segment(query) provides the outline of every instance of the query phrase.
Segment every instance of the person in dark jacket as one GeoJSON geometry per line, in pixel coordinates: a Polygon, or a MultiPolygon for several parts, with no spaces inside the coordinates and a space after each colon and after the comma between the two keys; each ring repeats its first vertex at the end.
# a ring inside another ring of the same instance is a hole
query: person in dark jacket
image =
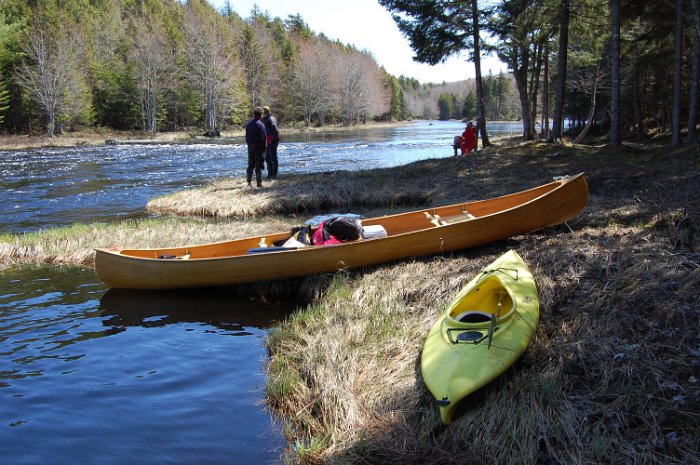
{"type": "Polygon", "coordinates": [[[251,188],[252,174],[255,170],[257,187],[262,187],[262,172],[264,161],[264,155],[266,147],[266,134],[265,127],[261,120],[263,110],[259,107],[255,107],[253,111],[253,118],[246,124],[246,140],[248,151],[247,182],[251,188]]]}
{"type": "Polygon", "coordinates": [[[270,106],[263,106],[263,116],[262,120],[266,130],[267,135],[265,160],[267,164],[268,175],[268,179],[276,179],[278,168],[278,163],[277,150],[280,138],[276,120],[274,116],[272,116],[270,106]]]}

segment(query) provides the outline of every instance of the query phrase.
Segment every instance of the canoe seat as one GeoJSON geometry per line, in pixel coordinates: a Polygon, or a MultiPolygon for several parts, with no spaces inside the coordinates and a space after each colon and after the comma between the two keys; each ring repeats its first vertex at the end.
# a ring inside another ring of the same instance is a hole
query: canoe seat
{"type": "Polygon", "coordinates": [[[169,254],[164,254],[157,257],[159,259],[170,259],[187,260],[190,258],[190,254],[188,254],[180,256],[169,254]]]}

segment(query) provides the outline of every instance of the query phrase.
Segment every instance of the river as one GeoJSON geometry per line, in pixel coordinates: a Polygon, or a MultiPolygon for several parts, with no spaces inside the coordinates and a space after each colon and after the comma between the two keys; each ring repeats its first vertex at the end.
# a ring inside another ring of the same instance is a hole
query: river
{"type": "MultiPolygon", "coordinates": [[[[224,289],[172,292],[133,292],[108,290],[90,269],[31,267],[0,272],[0,463],[10,465],[45,463],[55,465],[82,463],[108,465],[278,463],[285,443],[279,424],[264,407],[265,340],[270,327],[298,308],[295,302],[264,303],[241,300],[224,289]]],[[[21,233],[78,222],[101,222],[147,216],[144,207],[149,198],[223,177],[244,175],[246,156],[242,140],[216,144],[134,144],[98,147],[49,148],[21,151],[0,151],[0,233],[21,233]]],[[[452,156],[451,138],[462,131],[462,122],[419,122],[405,126],[338,133],[315,133],[284,136],[279,150],[280,174],[337,170],[352,170],[401,165],[420,159],[452,156]]],[[[520,124],[490,125],[490,133],[518,133],[520,124]]]]}

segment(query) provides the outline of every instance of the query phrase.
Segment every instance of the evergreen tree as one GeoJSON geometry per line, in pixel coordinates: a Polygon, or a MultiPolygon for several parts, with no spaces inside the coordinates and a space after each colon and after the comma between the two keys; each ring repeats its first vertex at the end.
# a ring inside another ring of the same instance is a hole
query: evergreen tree
{"type": "Polygon", "coordinates": [[[0,79],[0,125],[2,125],[4,121],[4,115],[6,111],[9,107],[9,102],[10,98],[9,91],[4,81],[0,79]]]}
{"type": "Polygon", "coordinates": [[[389,76],[389,84],[391,88],[391,103],[390,120],[401,120],[406,119],[406,113],[403,89],[397,78],[393,76],[389,76]]]}
{"type": "Polygon", "coordinates": [[[423,0],[419,2],[404,0],[378,0],[381,5],[393,12],[392,16],[399,28],[410,41],[417,61],[432,64],[436,64],[455,54],[468,50],[475,65],[478,124],[483,146],[489,146],[482,90],[481,59],[480,54],[481,44],[479,18],[483,13],[477,6],[477,0],[461,2],[449,2],[437,0],[423,0]]]}
{"type": "Polygon", "coordinates": [[[438,116],[440,120],[448,120],[452,118],[455,114],[455,98],[454,94],[449,93],[445,92],[440,95],[438,101],[439,116],[438,116]]]}
{"type": "Polygon", "coordinates": [[[464,101],[462,115],[464,118],[471,119],[475,118],[477,114],[477,109],[476,96],[474,91],[469,91],[464,101]]]}

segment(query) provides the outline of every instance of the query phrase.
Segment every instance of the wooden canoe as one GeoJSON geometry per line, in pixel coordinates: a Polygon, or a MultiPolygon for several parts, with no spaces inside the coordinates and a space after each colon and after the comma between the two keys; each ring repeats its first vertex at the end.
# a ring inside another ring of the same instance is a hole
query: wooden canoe
{"type": "Polygon", "coordinates": [[[386,237],[328,245],[286,250],[271,248],[269,253],[248,253],[252,249],[257,248],[263,239],[266,244],[271,245],[290,236],[288,232],[201,245],[158,249],[96,249],[95,265],[97,274],[107,285],[117,288],[161,289],[228,285],[303,276],[321,272],[329,272],[377,264],[409,257],[442,253],[469,248],[562,223],[575,217],[587,203],[588,189],[583,173],[527,190],[491,199],[463,203],[362,220],[363,226],[380,225],[387,231],[386,237]]]}
{"type": "Polygon", "coordinates": [[[525,351],[533,337],[539,321],[539,304],[535,282],[525,263],[515,251],[509,251],[491,264],[469,282],[457,295],[444,314],[431,329],[424,344],[421,356],[421,372],[426,385],[435,398],[444,424],[451,424],[456,407],[462,399],[487,384],[507,370],[525,351]]]}

